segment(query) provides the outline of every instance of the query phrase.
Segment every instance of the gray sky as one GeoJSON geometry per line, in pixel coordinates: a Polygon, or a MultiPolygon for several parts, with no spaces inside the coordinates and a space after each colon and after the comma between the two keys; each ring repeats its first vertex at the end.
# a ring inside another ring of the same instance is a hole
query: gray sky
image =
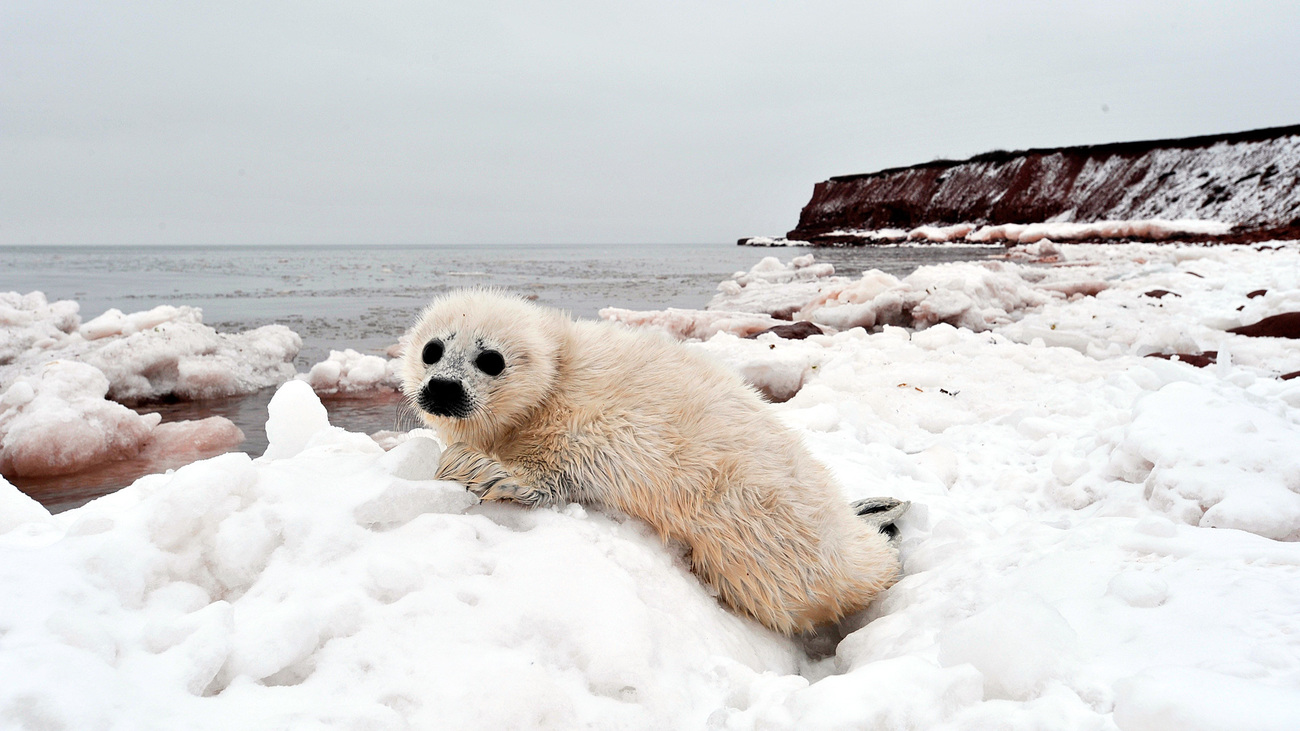
{"type": "Polygon", "coordinates": [[[815,183],[828,177],[985,151],[1205,134],[1300,123],[1300,2],[714,2],[489,2],[78,2],[6,0],[0,7],[0,243],[306,243],[711,242],[792,229],[815,183]]]}

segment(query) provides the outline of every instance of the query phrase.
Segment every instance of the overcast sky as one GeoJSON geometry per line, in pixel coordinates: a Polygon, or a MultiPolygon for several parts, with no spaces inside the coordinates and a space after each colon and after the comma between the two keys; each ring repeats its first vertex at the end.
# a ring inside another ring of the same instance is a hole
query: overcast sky
{"type": "Polygon", "coordinates": [[[818,180],[982,151],[1195,135],[1300,123],[1300,2],[775,2],[767,1],[523,2],[183,2],[137,3],[4,0],[0,5],[0,243],[296,243],[713,242],[789,230],[818,180]]]}

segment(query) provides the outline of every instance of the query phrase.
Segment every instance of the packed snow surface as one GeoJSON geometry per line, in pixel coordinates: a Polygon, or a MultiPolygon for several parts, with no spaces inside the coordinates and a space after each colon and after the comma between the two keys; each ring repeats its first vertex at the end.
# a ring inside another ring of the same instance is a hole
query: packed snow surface
{"type": "Polygon", "coordinates": [[[861,729],[1300,729],[1300,380],[1278,378],[1300,369],[1296,341],[1233,335],[1226,329],[1300,308],[1300,243],[1272,248],[1037,244],[1002,262],[926,267],[901,281],[876,272],[843,279],[812,261],[766,263],[723,284],[716,304],[727,312],[835,319],[830,333],[796,341],[742,338],[724,329],[688,345],[730,362],[754,383],[782,384],[790,398],[772,407],[841,478],[845,500],[884,494],[913,501],[901,526],[904,577],[871,608],[815,641],[785,639],[725,610],[690,572],[678,546],[664,546],[643,523],[595,508],[481,505],[459,485],[431,480],[441,449],[427,433],[413,432],[386,453],[369,437],[332,427],[308,384],[290,380],[271,402],[266,456],[227,454],[154,477],[55,517],[14,489],[0,483],[0,728],[572,728],[861,729]],[[1218,362],[1204,368],[1144,355],[1212,351],[1218,362]],[[809,657],[809,647],[834,648],[827,658],[809,657]]]}

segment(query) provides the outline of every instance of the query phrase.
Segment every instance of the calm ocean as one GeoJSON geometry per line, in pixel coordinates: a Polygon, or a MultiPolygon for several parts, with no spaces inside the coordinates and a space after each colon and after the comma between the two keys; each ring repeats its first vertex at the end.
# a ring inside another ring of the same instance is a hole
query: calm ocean
{"type": "MultiPolygon", "coordinates": [[[[167,304],[201,307],[205,323],[227,333],[274,323],[285,324],[302,336],[305,343],[296,364],[300,373],[326,357],[330,349],[350,348],[379,355],[401,335],[431,298],[448,289],[487,284],[536,298],[540,303],[569,310],[577,318],[595,318],[598,310],[609,305],[631,309],[702,308],[713,295],[719,282],[771,255],[784,260],[810,252],[846,276],[877,268],[902,277],[922,264],[987,257],[996,250],[966,247],[769,249],[723,244],[502,245],[213,247],[0,247],[0,291],[43,291],[49,299],[78,300],[84,322],[113,307],[129,313],[167,304]]],[[[161,411],[167,421],[221,415],[234,420],[249,437],[239,449],[258,455],[265,449],[265,407],[272,389],[251,396],[194,404],[162,404],[139,408],[143,411],[161,411]]],[[[64,508],[129,483],[137,476],[126,469],[124,474],[81,475],[19,486],[51,505],[64,508]]],[[[333,424],[369,433],[398,426],[398,402],[392,398],[326,399],[333,424]]]]}

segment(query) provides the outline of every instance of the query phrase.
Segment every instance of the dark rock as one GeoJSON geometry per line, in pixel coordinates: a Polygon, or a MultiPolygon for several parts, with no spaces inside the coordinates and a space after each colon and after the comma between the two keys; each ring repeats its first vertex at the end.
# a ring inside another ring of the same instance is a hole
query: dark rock
{"type": "Polygon", "coordinates": [[[1281,380],[1291,380],[1300,377],[1300,371],[1296,371],[1280,376],[1281,380]]]}
{"type": "Polygon", "coordinates": [[[1294,339],[1300,339],[1300,312],[1291,312],[1268,317],[1253,324],[1227,330],[1231,333],[1254,337],[1270,337],[1294,339]]]}
{"type": "Polygon", "coordinates": [[[772,333],[781,338],[788,339],[802,340],[810,336],[823,334],[823,330],[813,323],[806,321],[801,321],[786,325],[781,325],[747,336],[750,340],[766,333],[772,333]]]}
{"type": "Polygon", "coordinates": [[[1217,351],[1205,351],[1204,353],[1198,354],[1175,354],[1153,353],[1146,356],[1170,360],[1176,360],[1180,362],[1184,362],[1199,368],[1203,368],[1217,362],[1217,351]]]}
{"type": "Polygon", "coordinates": [[[1248,298],[1252,299],[1263,296],[1267,293],[1267,289],[1260,289],[1251,292],[1246,295],[1248,298]]]}
{"type": "Polygon", "coordinates": [[[1182,297],[1178,294],[1164,289],[1155,289],[1144,293],[1145,296],[1159,299],[1167,296],[1182,297]]]}

